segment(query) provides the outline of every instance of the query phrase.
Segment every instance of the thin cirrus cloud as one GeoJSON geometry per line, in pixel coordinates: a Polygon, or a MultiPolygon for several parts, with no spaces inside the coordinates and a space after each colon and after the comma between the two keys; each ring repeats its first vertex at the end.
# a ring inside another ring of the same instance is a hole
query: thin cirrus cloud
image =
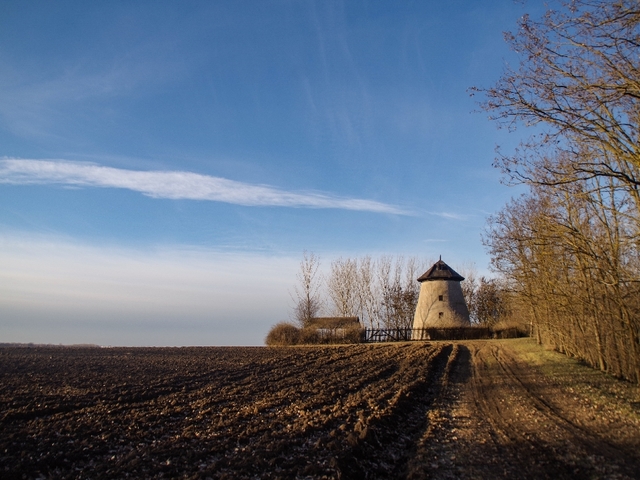
{"type": "Polygon", "coordinates": [[[288,192],[266,185],[255,185],[218,177],[182,171],[139,171],[58,160],[6,159],[0,161],[0,183],[19,185],[52,184],[81,187],[121,188],[138,192],[153,198],[201,200],[214,201],[247,206],[267,206],[325,208],[405,215],[410,213],[394,205],[363,199],[338,197],[325,194],[288,192]]]}

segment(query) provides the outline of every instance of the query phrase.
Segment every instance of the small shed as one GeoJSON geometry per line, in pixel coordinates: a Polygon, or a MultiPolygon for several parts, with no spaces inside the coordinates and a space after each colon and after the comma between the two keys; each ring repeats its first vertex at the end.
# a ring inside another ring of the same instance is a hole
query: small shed
{"type": "Polygon", "coordinates": [[[322,339],[339,339],[347,337],[349,333],[362,328],[358,316],[346,316],[344,317],[317,317],[311,318],[306,328],[314,329],[322,339]]]}

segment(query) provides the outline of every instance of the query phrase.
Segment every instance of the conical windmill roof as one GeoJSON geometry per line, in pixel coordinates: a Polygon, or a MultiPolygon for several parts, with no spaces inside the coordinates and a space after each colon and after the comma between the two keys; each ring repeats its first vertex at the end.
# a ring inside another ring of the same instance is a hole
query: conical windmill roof
{"type": "Polygon", "coordinates": [[[433,265],[430,269],[417,279],[418,282],[441,280],[463,281],[464,278],[444,262],[441,259],[433,265]]]}

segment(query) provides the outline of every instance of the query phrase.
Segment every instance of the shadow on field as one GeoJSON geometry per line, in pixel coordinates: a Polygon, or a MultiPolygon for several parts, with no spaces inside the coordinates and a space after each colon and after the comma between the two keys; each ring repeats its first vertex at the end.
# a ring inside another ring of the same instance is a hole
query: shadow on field
{"type": "Polygon", "coordinates": [[[414,454],[418,440],[424,435],[428,427],[428,412],[450,381],[465,382],[470,373],[469,364],[469,352],[467,348],[460,349],[450,344],[444,347],[431,362],[423,380],[404,396],[392,413],[369,424],[369,431],[366,436],[338,457],[338,467],[344,478],[403,478],[406,474],[407,462],[414,454]],[[455,380],[450,377],[456,364],[461,364],[463,368],[455,374],[455,380]]]}

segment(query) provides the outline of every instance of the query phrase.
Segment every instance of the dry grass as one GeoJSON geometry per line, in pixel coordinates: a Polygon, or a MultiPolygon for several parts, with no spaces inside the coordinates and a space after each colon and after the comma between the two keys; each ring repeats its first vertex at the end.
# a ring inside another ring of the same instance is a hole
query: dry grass
{"type": "Polygon", "coordinates": [[[609,410],[613,409],[620,414],[634,418],[640,421],[640,387],[624,380],[619,379],[591,367],[579,360],[554,351],[544,346],[539,345],[531,338],[509,340],[509,344],[523,360],[539,369],[543,374],[563,389],[587,397],[598,410],[605,409],[609,410]]]}

